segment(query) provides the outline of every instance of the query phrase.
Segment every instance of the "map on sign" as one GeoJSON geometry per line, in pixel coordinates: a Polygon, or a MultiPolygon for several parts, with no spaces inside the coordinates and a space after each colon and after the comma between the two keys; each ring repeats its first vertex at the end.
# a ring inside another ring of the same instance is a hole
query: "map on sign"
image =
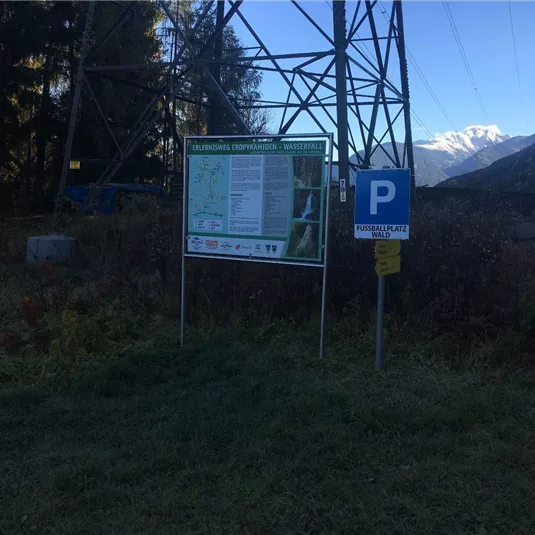
{"type": "Polygon", "coordinates": [[[193,208],[192,215],[196,217],[203,216],[209,216],[221,219],[228,209],[228,174],[224,171],[228,169],[228,157],[222,156],[196,158],[193,169],[191,170],[193,174],[192,187],[190,191],[190,205],[193,208]]]}
{"type": "Polygon", "coordinates": [[[322,262],[323,247],[326,141],[293,140],[269,141],[255,141],[251,139],[224,141],[214,141],[207,137],[189,143],[187,150],[186,188],[187,210],[185,239],[187,253],[257,258],[268,260],[286,259],[304,262],[322,262]]]}

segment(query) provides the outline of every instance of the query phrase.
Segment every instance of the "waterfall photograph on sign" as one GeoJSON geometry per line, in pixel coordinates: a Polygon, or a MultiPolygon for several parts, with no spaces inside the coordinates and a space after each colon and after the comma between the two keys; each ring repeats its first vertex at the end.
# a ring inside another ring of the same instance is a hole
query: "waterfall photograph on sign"
{"type": "Polygon", "coordinates": [[[319,209],[319,200],[320,198],[319,191],[304,189],[296,189],[294,192],[294,220],[298,220],[319,221],[320,216],[319,209]]]}

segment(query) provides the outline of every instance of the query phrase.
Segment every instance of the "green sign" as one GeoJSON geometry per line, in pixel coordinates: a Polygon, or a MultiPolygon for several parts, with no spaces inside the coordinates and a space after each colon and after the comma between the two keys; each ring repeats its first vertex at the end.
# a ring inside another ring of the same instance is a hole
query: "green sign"
{"type": "Polygon", "coordinates": [[[326,141],[294,141],[289,139],[285,141],[275,142],[247,141],[220,142],[202,141],[191,142],[188,147],[188,154],[191,155],[201,154],[205,155],[224,154],[240,155],[247,154],[267,155],[272,154],[283,154],[292,155],[299,154],[325,156],[326,150],[326,141]]]}
{"type": "Polygon", "coordinates": [[[285,139],[276,142],[245,140],[225,142],[207,140],[193,140],[188,143],[187,192],[187,206],[186,253],[194,254],[225,255],[283,261],[322,262],[322,250],[324,215],[326,141],[300,141],[285,139]]]}

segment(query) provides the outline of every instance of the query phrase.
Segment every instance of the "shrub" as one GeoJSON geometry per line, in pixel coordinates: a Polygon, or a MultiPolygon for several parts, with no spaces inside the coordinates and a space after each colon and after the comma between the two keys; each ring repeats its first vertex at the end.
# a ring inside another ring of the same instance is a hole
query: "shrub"
{"type": "MultiPolygon", "coordinates": [[[[519,355],[527,351],[535,324],[535,277],[533,248],[512,246],[508,237],[521,216],[513,204],[494,198],[473,197],[460,199],[452,198],[416,202],[412,210],[411,240],[402,244],[402,273],[387,278],[386,310],[394,320],[392,328],[411,330],[410,325],[425,323],[434,336],[453,336],[452,351],[458,353],[460,347],[471,351],[475,361],[498,358],[497,352],[476,349],[489,341],[500,341],[501,347],[510,339],[510,333],[520,333],[514,351],[519,355]]],[[[132,326],[168,310],[177,316],[179,295],[180,218],[178,213],[147,213],[84,217],[73,229],[80,256],[71,266],[58,268],[45,263],[33,274],[6,275],[11,282],[0,289],[0,328],[7,329],[1,343],[12,352],[18,345],[16,333],[21,333],[20,321],[34,333],[31,344],[40,352],[66,356],[72,352],[111,353],[135,336],[132,326]]],[[[234,323],[239,326],[286,323],[294,326],[317,315],[320,306],[322,274],[320,269],[281,265],[189,259],[187,263],[188,321],[209,333],[219,324],[234,323]]],[[[329,242],[328,283],[328,311],[340,322],[351,316],[365,330],[373,320],[377,289],[373,241],[353,239],[352,191],[347,203],[341,203],[333,196],[329,242]]],[[[3,241],[11,233],[3,231],[0,236],[3,241]]]]}

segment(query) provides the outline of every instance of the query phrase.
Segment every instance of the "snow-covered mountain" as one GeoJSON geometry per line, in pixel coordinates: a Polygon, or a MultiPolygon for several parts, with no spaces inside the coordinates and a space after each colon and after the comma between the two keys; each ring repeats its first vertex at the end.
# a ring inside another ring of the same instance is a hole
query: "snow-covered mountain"
{"type": "MultiPolygon", "coordinates": [[[[434,186],[452,175],[450,169],[454,170],[458,166],[481,150],[487,150],[484,160],[492,159],[492,147],[497,147],[512,137],[508,135],[502,135],[497,125],[476,125],[467,127],[462,131],[451,131],[440,134],[429,140],[419,140],[414,142],[415,173],[417,185],[423,185],[434,186]]],[[[372,166],[380,170],[383,166],[389,166],[393,164],[382,150],[377,150],[372,158],[372,166]]],[[[390,154],[392,151],[392,143],[382,144],[390,154]]],[[[398,151],[403,151],[403,144],[397,143],[398,151]]],[[[503,151],[498,151],[499,155],[495,159],[503,157],[503,151]]],[[[355,154],[351,161],[356,161],[355,154]]]]}
{"type": "Polygon", "coordinates": [[[457,164],[484,148],[498,144],[511,138],[509,135],[501,135],[499,128],[495,125],[487,126],[470,126],[459,132],[449,131],[443,134],[439,134],[430,140],[418,141],[413,144],[431,152],[434,156],[434,160],[443,168],[457,164]]]}

